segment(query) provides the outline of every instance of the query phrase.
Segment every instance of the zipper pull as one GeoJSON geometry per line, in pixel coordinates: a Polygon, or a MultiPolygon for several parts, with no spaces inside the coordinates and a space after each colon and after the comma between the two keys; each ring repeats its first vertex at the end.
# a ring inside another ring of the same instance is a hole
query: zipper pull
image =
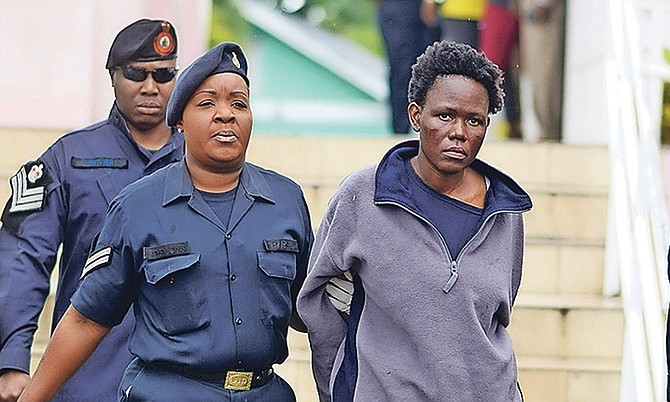
{"type": "Polygon", "coordinates": [[[458,278],[458,274],[457,265],[456,261],[452,261],[451,264],[451,270],[450,268],[451,273],[450,277],[448,281],[442,290],[446,293],[448,293],[454,285],[456,281],[458,278]]]}

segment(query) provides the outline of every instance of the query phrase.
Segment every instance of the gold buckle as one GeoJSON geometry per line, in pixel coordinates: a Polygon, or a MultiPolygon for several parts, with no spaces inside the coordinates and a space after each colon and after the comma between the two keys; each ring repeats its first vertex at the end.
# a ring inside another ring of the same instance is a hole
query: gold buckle
{"type": "Polygon", "coordinates": [[[250,390],[253,377],[253,372],[246,372],[228,371],[225,378],[224,388],[230,390],[243,391],[250,390]]]}

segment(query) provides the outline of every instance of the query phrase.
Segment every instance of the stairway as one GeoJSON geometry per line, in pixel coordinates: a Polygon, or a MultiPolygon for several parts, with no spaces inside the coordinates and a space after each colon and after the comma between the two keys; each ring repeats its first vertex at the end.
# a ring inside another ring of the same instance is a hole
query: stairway
{"type": "MultiPolygon", "coordinates": [[[[548,143],[530,144],[490,140],[483,146],[480,157],[507,172],[532,194],[534,209],[526,215],[526,256],[521,288],[513,312],[510,328],[519,364],[519,379],[527,402],[619,401],[619,388],[623,331],[623,316],[620,298],[602,298],[602,286],[609,179],[609,165],[606,147],[571,146],[548,143]]],[[[403,138],[311,137],[254,136],[249,150],[248,160],[290,176],[303,186],[316,229],[330,197],[343,177],[354,169],[378,161],[390,146],[403,138]]],[[[309,352],[306,335],[289,331],[290,359],[276,369],[295,389],[300,402],[317,401],[309,364],[309,352]]],[[[49,143],[54,133],[40,133],[35,141],[20,141],[34,146],[10,153],[6,147],[0,147],[0,153],[7,153],[0,170],[5,181],[25,160],[36,157],[49,143]]],[[[43,314],[33,357],[38,357],[47,338],[48,318],[43,314]]],[[[9,135],[0,129],[0,142],[14,145],[9,135]]],[[[9,188],[0,187],[0,196],[6,199],[9,188]]]]}
{"type": "Polygon", "coordinates": [[[617,401],[619,397],[619,382],[623,340],[623,314],[620,298],[602,298],[602,287],[604,263],[604,242],[607,224],[609,175],[609,165],[606,147],[570,146],[551,144],[514,144],[496,143],[484,150],[482,156],[510,173],[530,192],[534,202],[534,209],[526,215],[526,250],[524,272],[520,293],[514,308],[510,328],[519,363],[519,379],[527,401],[559,402],[590,401],[617,401]]]}

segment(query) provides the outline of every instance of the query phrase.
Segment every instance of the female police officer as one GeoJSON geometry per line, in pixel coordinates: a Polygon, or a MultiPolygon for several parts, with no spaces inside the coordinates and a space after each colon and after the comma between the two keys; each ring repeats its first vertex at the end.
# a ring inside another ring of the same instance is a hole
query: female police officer
{"type": "MultiPolygon", "coordinates": [[[[33,379],[20,401],[48,400],[132,306],[137,323],[129,342],[129,350],[135,357],[126,370],[119,389],[119,400],[192,401],[272,400],[287,401],[296,399],[289,385],[272,372],[272,365],[283,362],[287,356],[286,335],[297,291],[302,282],[313,237],[306,204],[299,186],[287,178],[244,161],[252,127],[246,59],[239,46],[223,42],[200,57],[179,76],[168,106],[167,122],[185,133],[186,151],[183,161],[171,165],[125,188],[113,202],[84,269],[83,280],[55,333],[33,379]]],[[[301,323],[294,314],[290,324],[299,329],[301,323]]]]}

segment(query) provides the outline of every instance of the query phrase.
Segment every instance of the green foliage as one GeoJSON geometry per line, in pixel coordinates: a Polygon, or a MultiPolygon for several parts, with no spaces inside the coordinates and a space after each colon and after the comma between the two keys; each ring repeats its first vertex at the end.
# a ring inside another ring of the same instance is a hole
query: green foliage
{"type": "Polygon", "coordinates": [[[222,42],[230,41],[238,43],[243,46],[250,34],[251,30],[251,26],[240,14],[236,7],[231,0],[213,0],[211,22],[210,43],[210,47],[222,42]]]}
{"type": "MultiPolygon", "coordinates": [[[[296,15],[306,19],[313,11],[323,11],[323,20],[318,24],[321,28],[350,39],[358,43],[373,53],[380,56],[384,55],[383,44],[376,23],[375,7],[372,0],[307,0],[304,8],[296,15]]],[[[224,41],[234,41],[244,46],[252,31],[251,25],[242,18],[235,5],[233,0],[213,0],[212,9],[210,41],[210,47],[224,41]]]]}
{"type": "Polygon", "coordinates": [[[663,51],[664,58],[666,62],[670,64],[670,49],[666,48],[664,48],[663,51]]]}
{"type": "Polygon", "coordinates": [[[344,36],[358,43],[372,52],[380,56],[384,53],[383,46],[376,22],[376,11],[372,1],[368,0],[340,0],[336,1],[328,0],[313,0],[309,2],[311,7],[322,7],[325,11],[325,17],[320,26],[329,31],[344,36]]]}
{"type": "Polygon", "coordinates": [[[663,101],[661,123],[661,142],[664,144],[670,144],[670,83],[665,83],[664,86],[663,97],[663,101]]]}

